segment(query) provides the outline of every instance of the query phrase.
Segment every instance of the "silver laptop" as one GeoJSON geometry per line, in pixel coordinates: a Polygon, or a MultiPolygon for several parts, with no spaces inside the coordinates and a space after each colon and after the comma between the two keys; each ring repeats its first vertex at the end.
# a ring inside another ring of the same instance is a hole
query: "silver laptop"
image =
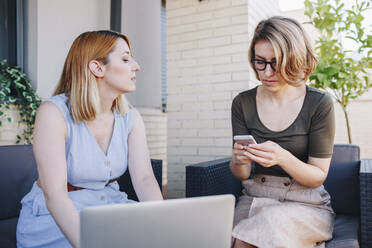
{"type": "Polygon", "coordinates": [[[126,204],[89,207],[82,210],[80,215],[81,229],[81,248],[168,248],[208,248],[212,247],[217,248],[226,248],[230,247],[231,236],[235,198],[231,195],[222,195],[218,196],[213,196],[189,198],[126,204]]]}

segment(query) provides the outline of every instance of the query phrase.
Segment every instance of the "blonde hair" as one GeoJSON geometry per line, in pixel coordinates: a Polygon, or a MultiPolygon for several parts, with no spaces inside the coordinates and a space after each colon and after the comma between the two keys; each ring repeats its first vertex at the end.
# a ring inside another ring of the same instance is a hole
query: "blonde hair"
{"type": "Polygon", "coordinates": [[[279,72],[283,79],[293,86],[298,86],[306,82],[311,73],[313,72],[317,64],[317,60],[308,37],[303,28],[296,20],[279,16],[275,16],[260,22],[256,27],[249,50],[249,60],[258,80],[259,80],[258,74],[254,67],[253,60],[255,57],[255,46],[258,41],[267,41],[272,45],[275,55],[277,67],[276,71],[279,72]]]}
{"type": "MultiPolygon", "coordinates": [[[[66,58],[61,76],[55,91],[53,95],[57,95],[63,93],[67,96],[71,105],[71,109],[72,115],[75,121],[78,122],[90,120],[94,120],[99,110],[100,100],[95,75],[89,70],[89,62],[92,60],[97,60],[104,64],[108,63],[108,56],[112,51],[118,39],[124,39],[130,49],[129,40],[125,35],[112,31],[105,30],[103,31],[93,31],[83,33],[76,38],[73,43],[66,58]]],[[[129,111],[130,105],[123,95],[119,95],[114,101],[111,109],[116,111],[120,114],[124,114],[129,111]]]]}

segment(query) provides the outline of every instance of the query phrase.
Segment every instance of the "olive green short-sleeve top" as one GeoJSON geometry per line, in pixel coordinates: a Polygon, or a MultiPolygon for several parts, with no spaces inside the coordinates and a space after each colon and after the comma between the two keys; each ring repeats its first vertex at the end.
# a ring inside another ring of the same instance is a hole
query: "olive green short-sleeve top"
{"type": "MultiPolygon", "coordinates": [[[[233,135],[243,135],[250,134],[260,143],[270,140],[278,144],[302,161],[306,163],[309,156],[319,158],[331,158],[333,150],[335,127],[334,111],[332,99],[328,94],[312,87],[306,86],[306,95],[304,99],[303,105],[295,121],[288,127],[282,131],[276,132],[269,129],[260,121],[257,111],[256,104],[256,99],[257,87],[243,92],[234,98],[231,109],[231,115],[233,135]]],[[[256,164],[254,168],[254,173],[278,176],[289,176],[281,167],[277,165],[267,168],[256,164]]]]}

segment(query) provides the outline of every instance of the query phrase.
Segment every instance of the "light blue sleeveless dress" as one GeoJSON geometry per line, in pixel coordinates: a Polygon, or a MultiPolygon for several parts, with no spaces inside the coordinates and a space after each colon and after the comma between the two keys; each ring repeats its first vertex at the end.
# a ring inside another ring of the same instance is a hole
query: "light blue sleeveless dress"
{"type": "MultiPolygon", "coordinates": [[[[85,122],[77,123],[74,122],[67,102],[67,98],[63,93],[45,100],[55,104],[62,113],[67,125],[68,133],[66,143],[67,178],[69,183],[75,186],[82,187],[85,189],[68,192],[70,198],[79,212],[85,207],[110,204],[128,203],[132,201],[127,198],[127,194],[119,191],[119,186],[117,181],[105,186],[109,180],[119,177],[127,170],[128,164],[128,136],[131,130],[133,121],[133,109],[121,116],[114,110],[114,127],[112,136],[106,155],[98,145],[94,137],[88,128],[85,122]]],[[[41,189],[35,182],[30,192],[21,201],[22,207],[19,218],[17,228],[17,247],[44,247],[63,248],[71,246],[58,227],[47,209],[43,193],[41,189]]]]}

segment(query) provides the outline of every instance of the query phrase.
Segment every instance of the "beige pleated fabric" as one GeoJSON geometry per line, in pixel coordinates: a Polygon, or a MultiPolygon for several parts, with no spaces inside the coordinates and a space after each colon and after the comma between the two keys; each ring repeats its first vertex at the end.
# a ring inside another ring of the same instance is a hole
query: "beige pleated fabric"
{"type": "Polygon", "coordinates": [[[239,199],[238,203],[235,210],[232,246],[235,239],[238,239],[261,248],[303,248],[324,247],[324,242],[332,238],[334,215],[330,202],[330,196],[323,186],[313,189],[304,186],[287,177],[280,177],[264,175],[258,175],[251,179],[243,181],[243,194],[239,199]]]}

